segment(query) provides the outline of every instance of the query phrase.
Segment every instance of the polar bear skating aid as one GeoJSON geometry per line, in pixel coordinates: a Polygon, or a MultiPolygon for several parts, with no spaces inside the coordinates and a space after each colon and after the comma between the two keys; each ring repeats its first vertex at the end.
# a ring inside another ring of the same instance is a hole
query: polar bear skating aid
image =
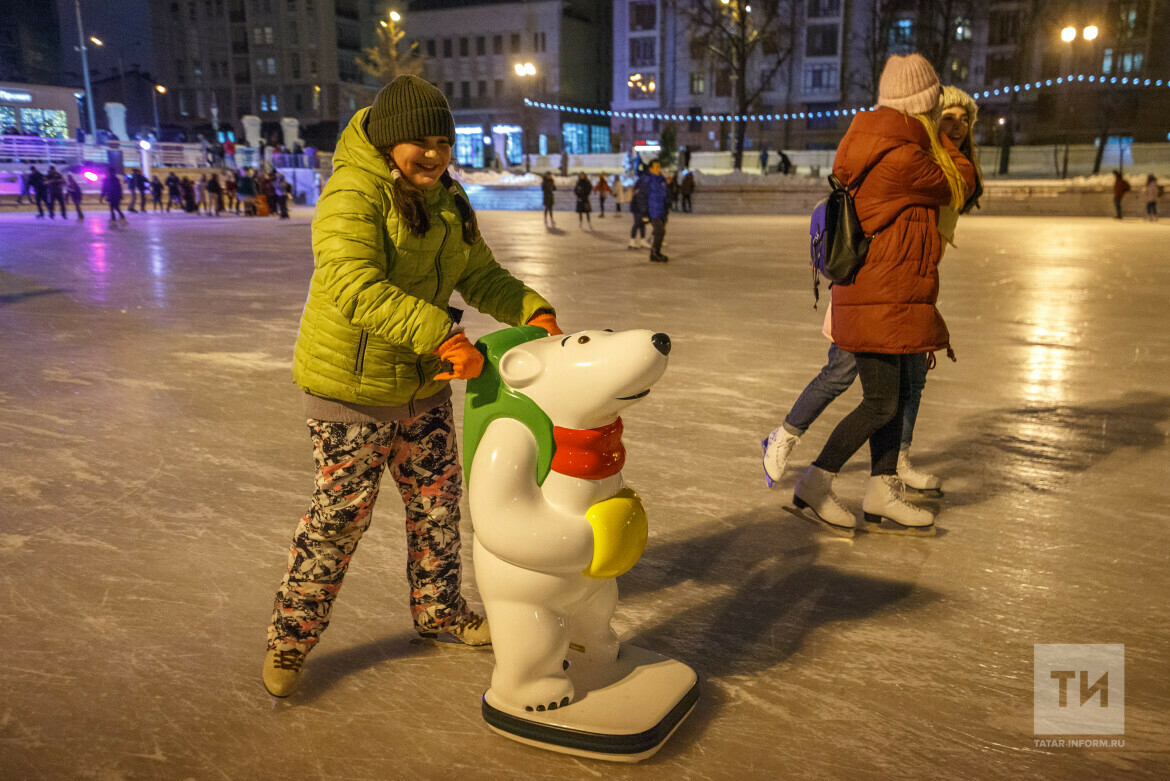
{"type": "Polygon", "coordinates": [[[632,762],[654,753],[690,711],[698,695],[695,675],[687,666],[640,649],[620,645],[610,623],[617,601],[616,577],[635,565],[648,539],[646,515],[637,494],[624,485],[620,471],[625,459],[620,411],[647,395],[665,370],[671,341],[664,333],[589,331],[553,337],[530,325],[488,334],[477,345],[486,355],[483,374],[468,384],[464,441],[471,510],[475,531],[474,561],[477,583],[491,625],[496,663],[483,711],[490,726],[508,737],[571,753],[632,762]]]}

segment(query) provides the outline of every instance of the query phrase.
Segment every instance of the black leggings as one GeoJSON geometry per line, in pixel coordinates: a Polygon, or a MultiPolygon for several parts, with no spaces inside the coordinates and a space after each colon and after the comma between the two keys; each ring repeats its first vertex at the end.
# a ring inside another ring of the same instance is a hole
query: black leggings
{"type": "Polygon", "coordinates": [[[863,393],[862,402],[837,425],[813,465],[836,474],[867,440],[870,444],[871,458],[871,475],[896,475],[898,453],[901,439],[903,411],[911,385],[911,356],[874,353],[854,353],[863,393]]]}

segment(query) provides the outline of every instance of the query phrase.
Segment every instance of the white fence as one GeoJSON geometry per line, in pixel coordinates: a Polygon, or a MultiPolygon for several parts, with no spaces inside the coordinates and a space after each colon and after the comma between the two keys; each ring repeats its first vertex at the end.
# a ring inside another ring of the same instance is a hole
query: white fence
{"type": "MultiPolygon", "coordinates": [[[[0,135],[0,164],[51,164],[61,166],[83,165],[87,163],[102,165],[107,162],[109,150],[123,151],[123,164],[128,167],[141,167],[142,150],[137,142],[119,142],[115,140],[104,146],[81,144],[73,140],[24,136],[0,135]]],[[[202,144],[161,142],[151,142],[149,151],[151,167],[176,168],[230,167],[232,162],[218,158],[210,162],[202,144]]],[[[329,163],[331,156],[318,154],[302,155],[270,155],[269,161],[274,168],[307,168],[329,163]]],[[[242,168],[259,168],[260,164],[258,148],[237,145],[233,167],[242,168]]]]}

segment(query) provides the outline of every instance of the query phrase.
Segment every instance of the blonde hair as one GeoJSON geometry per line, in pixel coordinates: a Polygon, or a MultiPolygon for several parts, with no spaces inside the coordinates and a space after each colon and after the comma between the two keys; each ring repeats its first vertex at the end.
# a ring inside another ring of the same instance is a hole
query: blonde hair
{"type": "Polygon", "coordinates": [[[941,109],[936,105],[930,112],[914,115],[924,126],[931,143],[931,154],[936,163],[940,166],[947,180],[951,193],[950,207],[957,212],[963,208],[967,197],[966,183],[950,155],[946,152],[939,138],[938,124],[933,115],[940,113],[941,109]]]}

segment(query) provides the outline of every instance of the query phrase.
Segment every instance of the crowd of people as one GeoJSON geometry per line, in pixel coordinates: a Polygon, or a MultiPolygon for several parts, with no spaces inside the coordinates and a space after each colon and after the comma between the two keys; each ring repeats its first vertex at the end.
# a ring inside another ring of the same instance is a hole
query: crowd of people
{"type": "MultiPolygon", "coordinates": [[[[675,171],[668,178],[664,175],[660,161],[656,159],[648,162],[636,161],[635,175],[628,180],[621,174],[614,174],[611,179],[603,170],[594,181],[585,171],[579,172],[572,188],[579,228],[592,230],[592,197],[597,196],[599,218],[604,218],[607,199],[612,196],[615,216],[620,215],[624,204],[632,220],[628,249],[650,249],[650,261],[655,262],[666,262],[670,259],[661,252],[669,212],[680,211],[692,212],[692,197],[695,190],[695,177],[691,170],[675,171]],[[652,242],[646,239],[646,225],[652,228],[652,242]]],[[[554,212],[556,184],[552,171],[542,174],[541,183],[545,227],[556,228],[554,212]]]]}
{"type": "MultiPolygon", "coordinates": [[[[110,169],[101,180],[99,199],[109,205],[110,227],[127,226],[128,221],[121,207],[125,193],[129,194],[128,213],[169,212],[174,208],[182,212],[217,217],[226,213],[245,216],[278,216],[282,219],[289,219],[288,207],[292,189],[282,172],[247,168],[200,174],[198,178],[179,174],[172,170],[163,181],[155,174],[148,179],[139,169],[122,175],[110,169]]],[[[26,198],[38,208],[37,219],[54,219],[58,208],[62,219],[66,216],[66,195],[75,207],[78,221],[83,219],[81,186],[71,173],[64,176],[51,164],[43,175],[34,164],[24,177],[18,204],[26,198]]]]}

